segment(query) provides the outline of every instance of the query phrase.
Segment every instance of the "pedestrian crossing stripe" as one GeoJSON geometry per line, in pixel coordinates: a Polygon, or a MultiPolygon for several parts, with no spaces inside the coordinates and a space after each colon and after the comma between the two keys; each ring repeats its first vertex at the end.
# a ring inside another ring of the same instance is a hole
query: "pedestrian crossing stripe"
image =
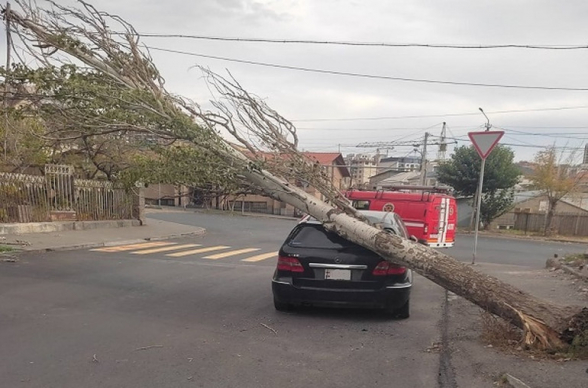
{"type": "MultiPolygon", "coordinates": [[[[149,242],[91,249],[93,251],[112,253],[132,251],[128,252],[135,255],[143,255],[166,252],[177,251],[165,255],[169,257],[181,257],[203,253],[212,252],[232,248],[229,246],[214,246],[188,250],[186,251],[183,249],[193,248],[203,246],[200,244],[179,244],[175,242],[166,242],[161,241],[157,242],[149,242]]],[[[244,254],[259,251],[261,248],[244,248],[218,253],[203,257],[203,259],[215,260],[244,254]]],[[[264,253],[246,258],[241,260],[243,262],[257,262],[279,256],[277,251],[274,252],[264,253]]]]}
{"type": "Polygon", "coordinates": [[[198,249],[167,254],[166,256],[171,257],[181,257],[191,255],[219,250],[231,248],[230,246],[212,246],[214,247],[209,247],[198,249]]]}
{"type": "Polygon", "coordinates": [[[142,255],[147,254],[164,252],[183,249],[187,248],[191,248],[201,246],[201,244],[182,244],[184,245],[180,245],[164,246],[164,247],[141,250],[131,252],[131,254],[135,254],[142,255]]]}
{"type": "Polygon", "coordinates": [[[260,248],[243,248],[245,249],[241,249],[227,252],[219,253],[214,255],[203,257],[203,259],[209,259],[214,260],[228,257],[237,255],[251,252],[260,250],[258,249],[260,248]]]}
{"type": "Polygon", "coordinates": [[[178,244],[177,243],[167,242],[159,241],[161,242],[153,242],[125,245],[108,247],[93,249],[90,251],[109,252],[121,252],[145,248],[150,248],[159,247],[178,244]]]}
{"type": "Polygon", "coordinates": [[[242,260],[240,261],[247,262],[256,262],[268,259],[273,257],[277,257],[278,255],[278,250],[274,252],[266,253],[254,256],[242,260]]]}

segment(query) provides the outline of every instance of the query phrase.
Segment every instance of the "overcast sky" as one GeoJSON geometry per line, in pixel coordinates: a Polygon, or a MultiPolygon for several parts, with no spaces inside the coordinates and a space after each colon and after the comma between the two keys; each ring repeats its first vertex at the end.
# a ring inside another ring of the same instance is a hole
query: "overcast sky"
{"type": "MultiPolygon", "coordinates": [[[[504,129],[506,133],[501,142],[512,146],[516,160],[531,160],[536,153],[549,144],[577,150],[580,159],[588,136],[588,50],[537,50],[513,48],[475,50],[413,47],[360,47],[336,45],[230,42],[191,39],[143,38],[148,46],[257,62],[368,75],[457,82],[587,89],[583,91],[546,90],[450,85],[340,76],[258,66],[156,51],[152,51],[155,62],[166,79],[169,90],[201,102],[207,101],[211,96],[200,80],[201,73],[191,67],[198,63],[220,73],[228,69],[245,88],[261,97],[298,127],[301,148],[310,151],[375,152],[375,148],[357,148],[363,142],[419,141],[428,130],[432,142],[438,141],[443,121],[447,123],[448,142],[458,140],[458,145],[469,144],[467,132],[482,130],[486,120],[477,108],[483,107],[495,129],[504,129]]],[[[301,0],[156,0],[89,0],[98,8],[121,16],[143,33],[182,34],[219,37],[361,42],[475,45],[509,44],[530,45],[588,45],[588,1],[495,0],[491,1],[301,0]]],[[[409,145],[389,151],[389,155],[405,156],[414,151],[409,145]]],[[[437,154],[437,146],[429,146],[430,157],[437,154]]]]}

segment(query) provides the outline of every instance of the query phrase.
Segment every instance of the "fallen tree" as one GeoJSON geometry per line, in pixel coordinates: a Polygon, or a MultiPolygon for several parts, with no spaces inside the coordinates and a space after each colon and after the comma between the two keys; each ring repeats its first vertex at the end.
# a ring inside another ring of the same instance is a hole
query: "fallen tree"
{"type": "Polygon", "coordinates": [[[199,105],[165,91],[164,81],[144,47],[139,45],[139,35],[131,25],[118,17],[101,12],[83,1],[79,9],[64,7],[54,3],[51,10],[42,9],[23,1],[17,1],[21,10],[7,12],[14,29],[28,48],[28,53],[46,67],[64,58],[74,58],[85,65],[103,73],[131,91],[122,103],[132,110],[157,115],[165,125],[154,128],[135,128],[141,132],[163,137],[180,139],[203,151],[220,158],[225,163],[218,168],[233,170],[237,176],[262,190],[270,197],[290,204],[322,221],[327,228],[350,240],[376,252],[389,261],[406,266],[443,287],[523,329],[526,344],[550,350],[562,349],[588,333],[588,308],[559,306],[538,299],[495,278],[477,272],[471,267],[437,251],[384,232],[370,225],[357,213],[331,184],[319,165],[309,160],[296,150],[297,138],[294,126],[260,99],[246,91],[230,74],[225,78],[200,67],[218,97],[211,102],[216,111],[203,110],[199,105]],[[322,201],[297,188],[293,180],[302,180],[315,187],[327,200],[322,201]],[[223,139],[218,128],[226,129],[240,145],[235,146],[223,139]],[[123,29],[124,33],[110,31],[109,22],[123,29]]]}

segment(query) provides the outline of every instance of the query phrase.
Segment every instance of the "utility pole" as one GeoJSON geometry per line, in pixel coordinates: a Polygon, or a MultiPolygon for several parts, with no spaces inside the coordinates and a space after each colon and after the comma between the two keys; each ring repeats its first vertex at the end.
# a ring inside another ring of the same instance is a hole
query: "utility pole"
{"type": "Polygon", "coordinates": [[[440,161],[444,161],[446,157],[447,146],[446,139],[446,122],[443,122],[443,125],[441,133],[441,139],[439,145],[438,153],[437,158],[440,161]]]}
{"type": "Polygon", "coordinates": [[[3,100],[4,117],[5,121],[4,126],[4,162],[8,161],[7,160],[8,130],[9,121],[8,116],[8,98],[10,89],[9,84],[9,77],[11,61],[11,47],[12,43],[11,39],[10,22],[10,13],[11,9],[9,1],[7,2],[5,13],[7,53],[6,58],[6,75],[4,80],[5,92],[3,100]]]}
{"type": "Polygon", "coordinates": [[[421,166],[420,173],[421,171],[420,179],[420,183],[424,186],[426,182],[426,170],[427,158],[426,160],[427,154],[427,147],[428,139],[430,134],[426,131],[424,137],[424,142],[421,161],[421,166]]]}

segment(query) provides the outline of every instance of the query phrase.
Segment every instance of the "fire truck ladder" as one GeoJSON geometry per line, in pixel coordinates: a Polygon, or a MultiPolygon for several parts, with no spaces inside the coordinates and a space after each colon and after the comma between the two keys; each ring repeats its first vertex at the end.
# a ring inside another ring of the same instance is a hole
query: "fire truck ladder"
{"type": "Polygon", "coordinates": [[[437,238],[438,243],[444,243],[445,241],[446,232],[447,224],[446,220],[447,216],[448,208],[449,201],[445,198],[444,197],[441,201],[439,216],[438,231],[438,240],[437,238]]]}

